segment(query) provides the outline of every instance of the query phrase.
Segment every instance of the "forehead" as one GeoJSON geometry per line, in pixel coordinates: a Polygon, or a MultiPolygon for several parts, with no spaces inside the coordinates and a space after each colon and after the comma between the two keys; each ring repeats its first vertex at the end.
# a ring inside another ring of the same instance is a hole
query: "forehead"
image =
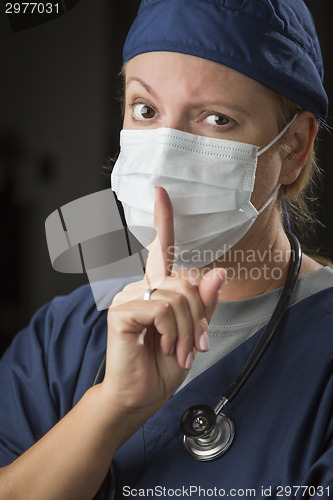
{"type": "Polygon", "coordinates": [[[242,106],[266,105],[270,106],[274,105],[272,98],[263,85],[241,73],[221,64],[198,57],[186,54],[171,52],[151,52],[138,55],[126,63],[126,88],[130,88],[134,84],[144,84],[148,89],[153,91],[160,99],[175,98],[206,100],[213,100],[220,99],[236,101],[242,106]]]}

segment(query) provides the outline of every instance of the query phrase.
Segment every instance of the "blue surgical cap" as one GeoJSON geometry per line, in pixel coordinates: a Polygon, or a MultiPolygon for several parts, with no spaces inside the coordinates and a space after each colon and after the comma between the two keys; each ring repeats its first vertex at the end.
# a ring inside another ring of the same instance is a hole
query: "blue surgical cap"
{"type": "Polygon", "coordinates": [[[328,108],[328,99],[323,86],[323,62],[318,38],[312,17],[303,0],[142,0],[138,14],[130,30],[125,43],[123,55],[125,62],[141,53],[156,51],[178,52],[196,56],[223,64],[267,86],[297,103],[314,114],[317,118],[326,119],[328,108]]]}

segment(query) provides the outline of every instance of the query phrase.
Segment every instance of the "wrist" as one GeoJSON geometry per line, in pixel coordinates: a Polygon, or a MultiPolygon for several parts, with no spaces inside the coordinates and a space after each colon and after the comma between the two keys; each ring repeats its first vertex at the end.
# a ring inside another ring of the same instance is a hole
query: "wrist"
{"type": "Polygon", "coordinates": [[[88,390],[85,396],[90,399],[89,406],[93,405],[95,411],[98,418],[101,431],[105,437],[111,444],[113,453],[128,440],[161,405],[155,407],[149,406],[134,408],[123,404],[119,394],[108,387],[103,382],[92,387],[88,390]]]}

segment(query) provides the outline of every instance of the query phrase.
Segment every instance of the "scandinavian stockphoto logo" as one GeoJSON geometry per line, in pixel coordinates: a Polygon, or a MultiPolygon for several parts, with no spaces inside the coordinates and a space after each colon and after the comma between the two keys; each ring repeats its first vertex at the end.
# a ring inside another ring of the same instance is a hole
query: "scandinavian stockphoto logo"
{"type": "MultiPolygon", "coordinates": [[[[111,188],[80,198],[63,206],[49,215],[45,222],[46,237],[50,257],[53,268],[57,271],[65,273],[86,273],[99,311],[110,307],[113,297],[110,281],[115,278],[124,278],[136,276],[142,276],[148,252],[123,225],[112,190],[111,188]]],[[[151,242],[154,238],[156,233],[153,229],[147,227],[139,228],[151,242]]]]}
{"type": "Polygon", "coordinates": [[[35,2],[15,1],[9,1],[4,0],[5,13],[9,20],[11,26],[12,32],[17,32],[32,28],[38,25],[46,23],[63,15],[74,7],[79,3],[79,0],[63,0],[59,1],[49,0],[44,0],[35,2]]]}

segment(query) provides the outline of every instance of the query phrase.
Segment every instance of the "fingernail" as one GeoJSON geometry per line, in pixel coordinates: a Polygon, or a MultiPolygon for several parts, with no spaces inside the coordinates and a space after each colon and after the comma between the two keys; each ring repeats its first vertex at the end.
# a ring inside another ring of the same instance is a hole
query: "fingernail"
{"type": "Polygon", "coordinates": [[[186,360],[185,364],[185,368],[188,370],[190,370],[193,364],[194,358],[193,351],[190,351],[190,352],[187,357],[186,360]]]}
{"type": "Polygon", "coordinates": [[[205,352],[206,352],[210,350],[210,346],[209,341],[208,334],[209,333],[205,332],[201,335],[199,342],[200,349],[205,352]]]}
{"type": "Polygon", "coordinates": [[[219,294],[225,282],[226,278],[225,272],[221,270],[221,273],[220,271],[219,276],[221,281],[219,287],[218,292],[219,294]]]}

